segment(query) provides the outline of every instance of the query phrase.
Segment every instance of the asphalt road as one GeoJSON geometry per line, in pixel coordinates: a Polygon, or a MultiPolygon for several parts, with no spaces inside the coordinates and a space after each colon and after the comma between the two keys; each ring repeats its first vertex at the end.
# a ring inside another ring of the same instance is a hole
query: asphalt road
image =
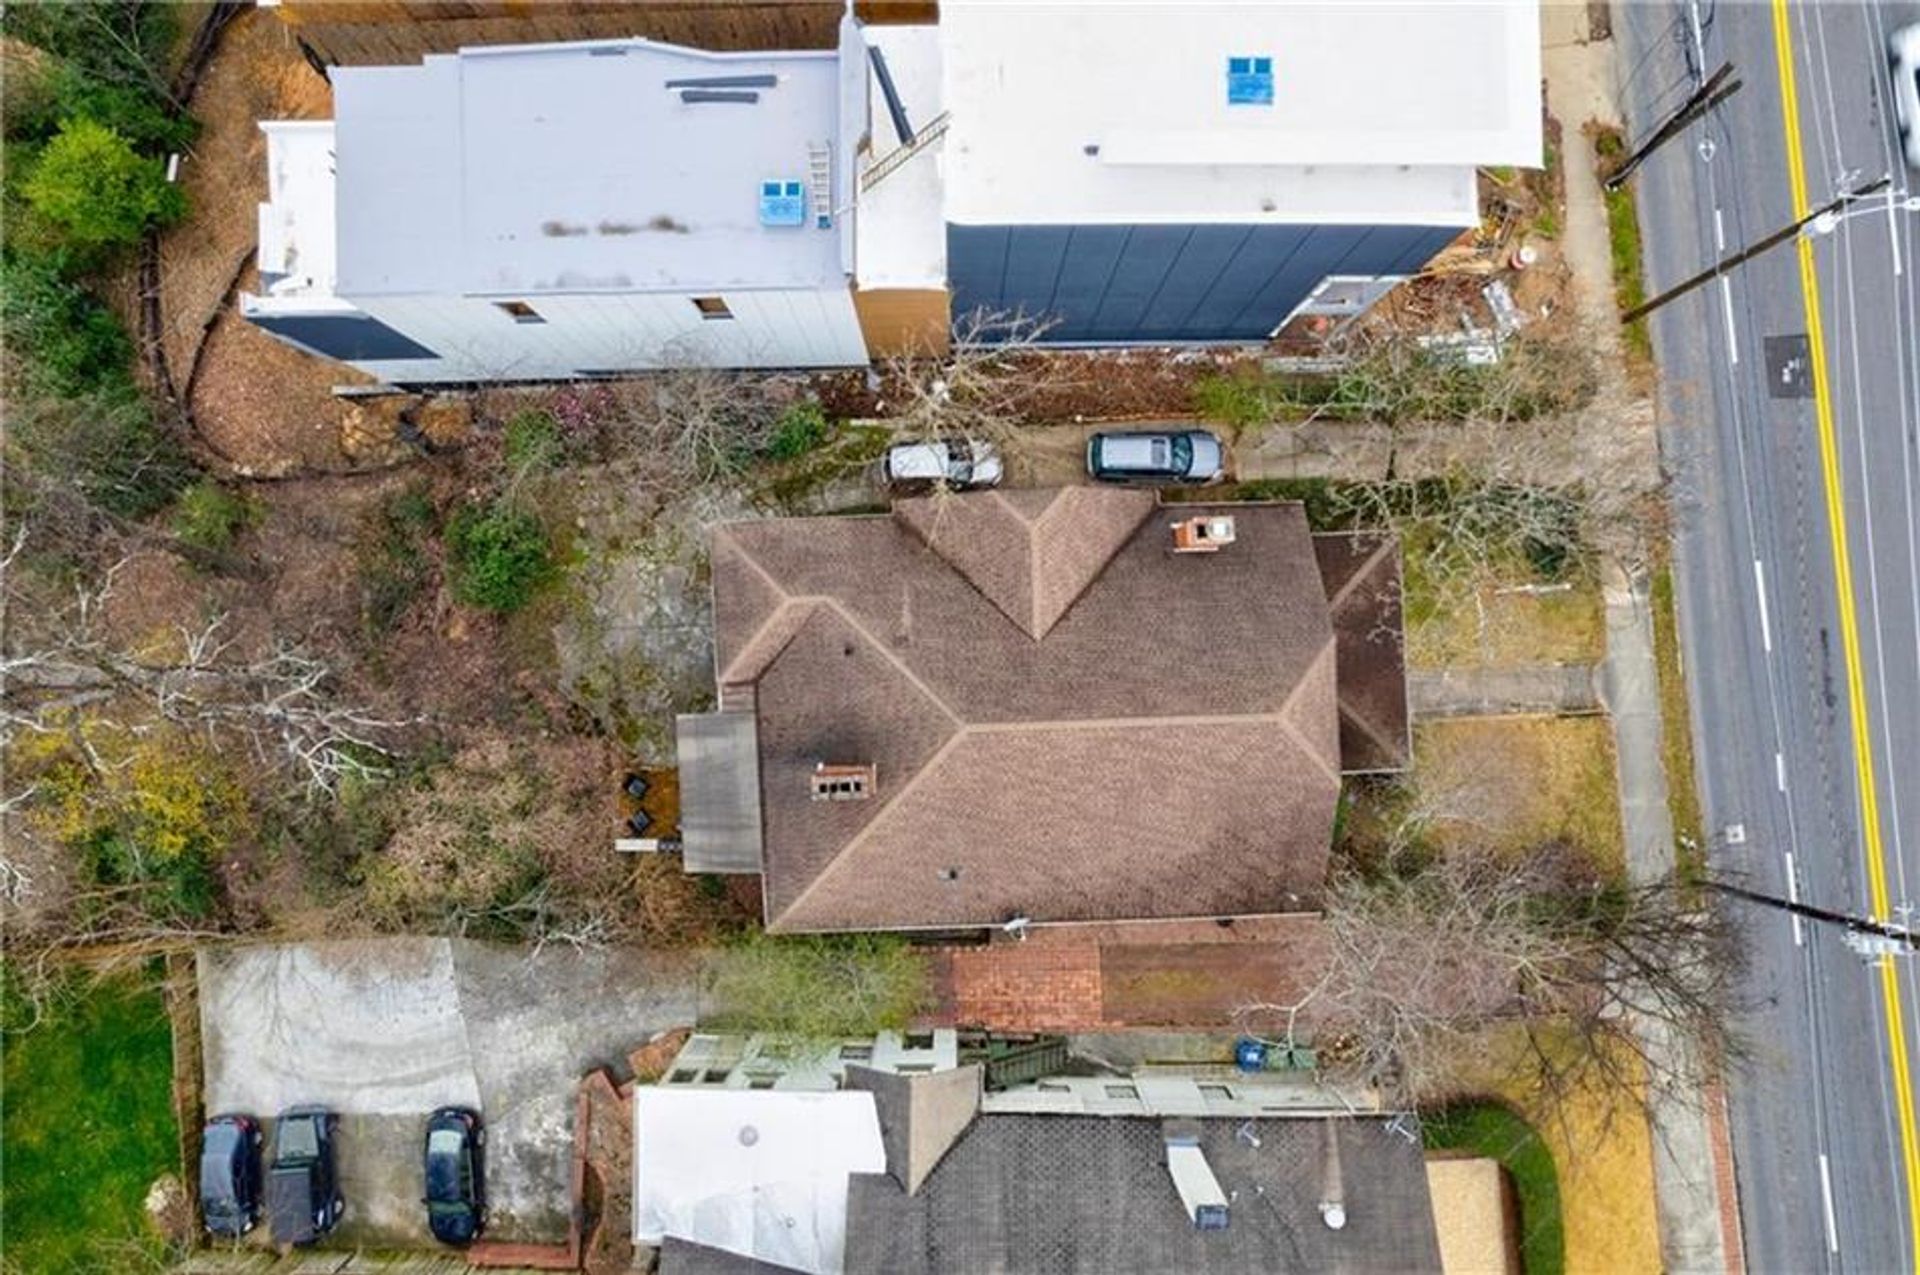
{"type": "MultiPolygon", "coordinates": [[[[1823,343],[1826,413],[1816,401],[1800,249],[1790,241],[1656,314],[1652,329],[1662,370],[1662,441],[1678,502],[1676,572],[1701,784],[1716,867],[1754,889],[1864,916],[1920,902],[1920,255],[1920,214],[1898,205],[1920,181],[1902,167],[1886,95],[1885,32],[1920,18],[1916,4],[1799,3],[1785,17],[1806,207],[1886,175],[1895,193],[1863,201],[1827,233],[1809,237],[1823,343]],[[1835,525],[1846,547],[1853,640],[1836,587],[1835,525]],[[1859,756],[1868,757],[1878,820],[1865,820],[1859,756]]],[[[1749,909],[1753,1010],[1745,1029],[1754,1057],[1730,1079],[1734,1151],[1748,1266],[1757,1271],[1915,1272],[1917,1212],[1910,1191],[1912,1081],[1895,1075],[1920,1049],[1920,957],[1874,967],[1848,947],[1834,928],[1749,909]],[[1890,1041],[1889,1006],[1898,1006],[1905,1049],[1890,1041]]],[[[1651,291],[1658,291],[1796,219],[1781,45],[1771,4],[1704,1],[1614,6],[1630,133],[1641,137],[1691,92],[1696,75],[1730,61],[1741,90],[1647,164],[1636,181],[1651,291]]]]}

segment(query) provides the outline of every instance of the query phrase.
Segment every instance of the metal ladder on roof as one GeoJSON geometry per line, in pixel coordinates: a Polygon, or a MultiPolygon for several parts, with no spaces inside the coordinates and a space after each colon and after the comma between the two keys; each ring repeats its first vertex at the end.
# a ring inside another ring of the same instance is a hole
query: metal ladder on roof
{"type": "Polygon", "coordinates": [[[833,200],[832,183],[832,153],[830,145],[823,143],[809,143],[809,170],[808,185],[811,208],[815,224],[819,228],[829,228],[832,223],[833,200]]]}
{"type": "Polygon", "coordinates": [[[943,136],[949,127],[950,114],[943,111],[915,133],[909,141],[890,152],[863,172],[859,184],[863,193],[872,189],[883,179],[901,167],[909,160],[943,136]]]}

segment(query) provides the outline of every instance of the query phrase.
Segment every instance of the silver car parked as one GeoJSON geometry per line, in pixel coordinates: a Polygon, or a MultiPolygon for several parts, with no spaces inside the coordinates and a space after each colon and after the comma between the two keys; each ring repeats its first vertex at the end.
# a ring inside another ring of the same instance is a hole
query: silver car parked
{"type": "Polygon", "coordinates": [[[1088,472],[1096,481],[1177,485],[1205,485],[1220,481],[1224,475],[1224,449],[1217,436],[1204,430],[1169,432],[1095,433],[1088,441],[1086,462],[1088,472]]]}

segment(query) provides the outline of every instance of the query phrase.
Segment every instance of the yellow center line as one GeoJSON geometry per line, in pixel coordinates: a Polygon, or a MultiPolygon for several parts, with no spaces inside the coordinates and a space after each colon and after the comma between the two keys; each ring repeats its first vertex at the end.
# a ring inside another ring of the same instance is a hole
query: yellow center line
{"type": "MultiPolygon", "coordinates": [[[[1803,234],[1796,237],[1803,306],[1807,326],[1817,428],[1850,712],[1855,768],[1866,855],[1871,904],[1874,917],[1883,922],[1891,913],[1882,840],[1867,695],[1862,669],[1840,467],[1821,316],[1819,282],[1811,239],[1803,234]]],[[[1920,1133],[1916,1132],[1915,1100],[1897,977],[1893,960],[1882,958],[1879,969],[1903,1159],[1910,1235],[1909,1244],[1916,1275],[1920,1275],[1920,1133]]],[[[1776,61],[1780,83],[1791,196],[1796,220],[1807,217],[1809,210],[1787,0],[1773,0],[1776,61]]]]}

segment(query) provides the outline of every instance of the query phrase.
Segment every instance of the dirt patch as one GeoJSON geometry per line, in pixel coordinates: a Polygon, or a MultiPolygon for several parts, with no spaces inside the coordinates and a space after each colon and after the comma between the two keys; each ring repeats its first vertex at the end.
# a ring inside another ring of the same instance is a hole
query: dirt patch
{"type": "Polygon", "coordinates": [[[161,238],[162,296],[167,359],[177,381],[184,385],[203,333],[255,245],[257,230],[256,204],[267,197],[266,141],[257,124],[264,119],[328,119],[332,112],[330,85],[306,64],[285,26],[270,13],[250,9],[231,22],[195,93],[191,111],[202,127],[181,168],[181,183],[189,199],[191,216],[161,238]]]}
{"type": "Polygon", "coordinates": [[[274,476],[313,471],[340,471],[352,467],[353,459],[341,448],[342,428],[350,405],[332,394],[335,385],[371,384],[372,380],[346,365],[308,355],[283,344],[229,310],[220,315],[209,332],[189,402],[201,436],[214,452],[244,475],[274,476]]]}

